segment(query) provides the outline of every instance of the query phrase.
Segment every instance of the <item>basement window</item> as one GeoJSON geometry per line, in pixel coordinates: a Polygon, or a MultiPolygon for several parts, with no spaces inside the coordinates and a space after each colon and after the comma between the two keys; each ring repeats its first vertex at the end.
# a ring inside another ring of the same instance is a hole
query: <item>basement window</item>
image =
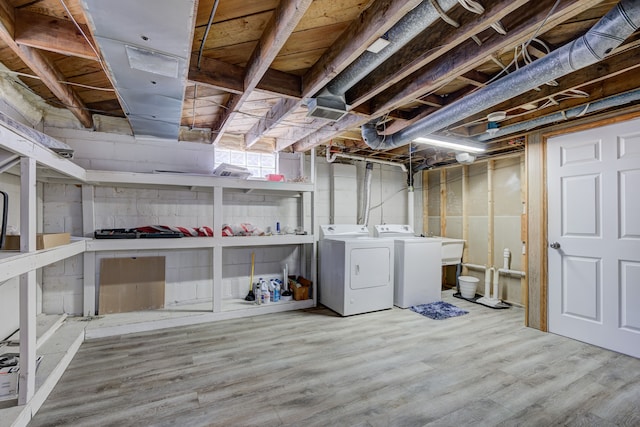
{"type": "Polygon", "coordinates": [[[247,152],[215,148],[215,168],[224,163],[247,168],[251,173],[251,177],[258,178],[264,178],[267,174],[277,174],[277,153],[261,153],[247,152]]]}

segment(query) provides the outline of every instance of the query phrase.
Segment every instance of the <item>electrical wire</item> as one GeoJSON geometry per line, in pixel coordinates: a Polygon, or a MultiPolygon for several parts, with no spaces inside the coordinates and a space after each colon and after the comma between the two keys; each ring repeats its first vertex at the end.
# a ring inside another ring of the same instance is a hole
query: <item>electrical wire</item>
{"type": "MultiPolygon", "coordinates": [[[[58,83],[84,88],[101,91],[111,92],[115,92],[115,88],[107,88],[99,87],[77,83],[66,81],[59,80],[58,83]]],[[[17,76],[30,78],[38,80],[43,80],[39,76],[26,73],[8,70],[0,71],[0,74],[13,75],[17,76]]]]}
{"type": "Polygon", "coordinates": [[[215,0],[211,10],[207,25],[205,29],[205,32],[203,36],[199,50],[197,64],[197,68],[200,69],[201,60],[206,40],[208,37],[209,32],[212,25],[213,21],[219,2],[219,0],[215,0]]]}
{"type": "MultiPolygon", "coordinates": [[[[103,61],[101,56],[89,38],[68,8],[64,0],[59,0],[69,17],[76,27],[80,33],[89,45],[95,54],[98,61],[105,75],[111,84],[113,88],[117,87],[115,83],[107,70],[107,68],[103,61]]],[[[114,92],[125,112],[126,115],[130,110],[123,98],[119,94],[116,90],[114,92]]]]}

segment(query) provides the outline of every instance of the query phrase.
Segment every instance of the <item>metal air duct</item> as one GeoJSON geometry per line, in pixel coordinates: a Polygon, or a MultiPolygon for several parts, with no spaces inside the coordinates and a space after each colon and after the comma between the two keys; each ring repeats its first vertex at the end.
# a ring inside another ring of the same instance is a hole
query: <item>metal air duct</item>
{"type": "MultiPolygon", "coordinates": [[[[411,40],[440,18],[439,12],[429,1],[425,0],[414,8],[401,19],[384,35],[389,44],[377,53],[365,51],[330,82],[315,97],[319,101],[314,105],[332,104],[331,111],[327,114],[323,108],[310,108],[308,116],[321,118],[335,121],[347,113],[347,106],[345,102],[345,92],[369,74],[377,67],[388,59],[411,40]],[[337,107],[343,114],[335,113],[337,107]]],[[[459,0],[439,0],[440,7],[446,12],[457,4],[459,0]]]]}
{"type": "Polygon", "coordinates": [[[107,72],[111,77],[126,115],[135,135],[177,140],[179,132],[195,16],[196,0],[166,0],[160,3],[155,0],[82,0],[83,8],[92,27],[93,33],[106,64],[107,72]]]}
{"type": "Polygon", "coordinates": [[[640,1],[622,0],[583,36],[518,70],[446,107],[435,112],[424,119],[392,135],[380,136],[377,132],[374,121],[362,126],[362,134],[364,142],[372,149],[386,150],[406,145],[416,138],[427,135],[442,129],[464,118],[490,108],[515,96],[534,89],[548,81],[558,78],[602,60],[607,55],[635,31],[640,24],[640,1]]]}
{"type": "Polygon", "coordinates": [[[544,116],[500,128],[494,135],[483,134],[475,138],[476,141],[483,142],[492,139],[536,128],[543,125],[561,122],[570,119],[580,117],[587,114],[640,101],[640,89],[622,94],[613,96],[580,106],[544,116]]]}

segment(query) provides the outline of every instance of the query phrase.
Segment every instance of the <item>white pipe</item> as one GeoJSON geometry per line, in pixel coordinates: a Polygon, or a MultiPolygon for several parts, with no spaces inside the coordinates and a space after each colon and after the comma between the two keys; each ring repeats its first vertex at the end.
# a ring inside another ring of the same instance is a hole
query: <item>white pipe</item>
{"type": "Polygon", "coordinates": [[[408,212],[407,213],[408,219],[407,223],[413,230],[414,228],[414,189],[413,185],[408,187],[407,198],[407,208],[408,212]]]}
{"type": "Polygon", "coordinates": [[[500,299],[498,297],[499,291],[498,293],[499,283],[499,274],[497,270],[493,267],[491,269],[494,274],[493,277],[493,289],[492,298],[496,299],[500,299]]]}
{"type": "Polygon", "coordinates": [[[520,271],[508,269],[500,268],[502,269],[498,269],[497,272],[505,274],[509,274],[518,276],[522,277],[526,277],[526,273],[522,271],[520,271]]]}
{"type": "Polygon", "coordinates": [[[504,269],[509,269],[510,267],[510,261],[511,253],[509,249],[510,248],[505,248],[503,254],[504,259],[503,266],[504,269]]]}
{"type": "Polygon", "coordinates": [[[463,263],[462,266],[472,269],[483,270],[483,271],[486,270],[487,267],[483,265],[472,264],[470,263],[463,263]]]}
{"type": "Polygon", "coordinates": [[[399,167],[403,172],[407,172],[407,168],[404,164],[400,163],[372,158],[368,158],[363,156],[359,156],[342,153],[330,153],[330,145],[326,151],[326,158],[327,162],[332,163],[339,157],[354,160],[383,164],[391,166],[399,167]]]}
{"type": "Polygon", "coordinates": [[[485,271],[485,286],[484,295],[485,299],[490,297],[491,283],[491,275],[494,270],[492,266],[491,268],[487,268],[485,271]]]}

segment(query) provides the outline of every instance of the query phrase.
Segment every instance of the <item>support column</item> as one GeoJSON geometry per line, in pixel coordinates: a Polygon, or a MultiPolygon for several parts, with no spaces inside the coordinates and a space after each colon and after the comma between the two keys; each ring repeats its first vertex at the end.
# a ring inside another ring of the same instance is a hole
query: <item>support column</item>
{"type": "Polygon", "coordinates": [[[440,169],[440,231],[439,235],[445,237],[446,235],[446,223],[447,193],[447,176],[446,169],[440,169]]]}
{"type": "MultiPolygon", "coordinates": [[[[212,252],[212,278],[213,282],[212,295],[213,300],[212,309],[213,312],[222,312],[222,297],[223,293],[222,274],[222,251],[224,250],[221,244],[216,243],[213,247],[212,252]]],[[[217,186],[213,188],[213,233],[216,240],[221,243],[222,235],[223,197],[223,191],[222,187],[217,186]]]]}
{"type": "MultiPolygon", "coordinates": [[[[87,252],[85,251],[83,255],[83,316],[92,316],[96,314],[96,256],[95,252],[87,252]]],[[[82,203],[83,225],[83,237],[92,237],[95,230],[94,188],[92,185],[82,185],[82,203]]]]}
{"type": "MultiPolygon", "coordinates": [[[[33,270],[20,275],[19,301],[20,305],[20,360],[18,405],[24,405],[30,401],[35,392],[36,357],[36,304],[36,272],[33,270]]],[[[31,158],[22,158],[20,163],[21,167],[20,229],[21,236],[20,243],[21,252],[35,252],[36,245],[36,160],[31,158]]]]}

